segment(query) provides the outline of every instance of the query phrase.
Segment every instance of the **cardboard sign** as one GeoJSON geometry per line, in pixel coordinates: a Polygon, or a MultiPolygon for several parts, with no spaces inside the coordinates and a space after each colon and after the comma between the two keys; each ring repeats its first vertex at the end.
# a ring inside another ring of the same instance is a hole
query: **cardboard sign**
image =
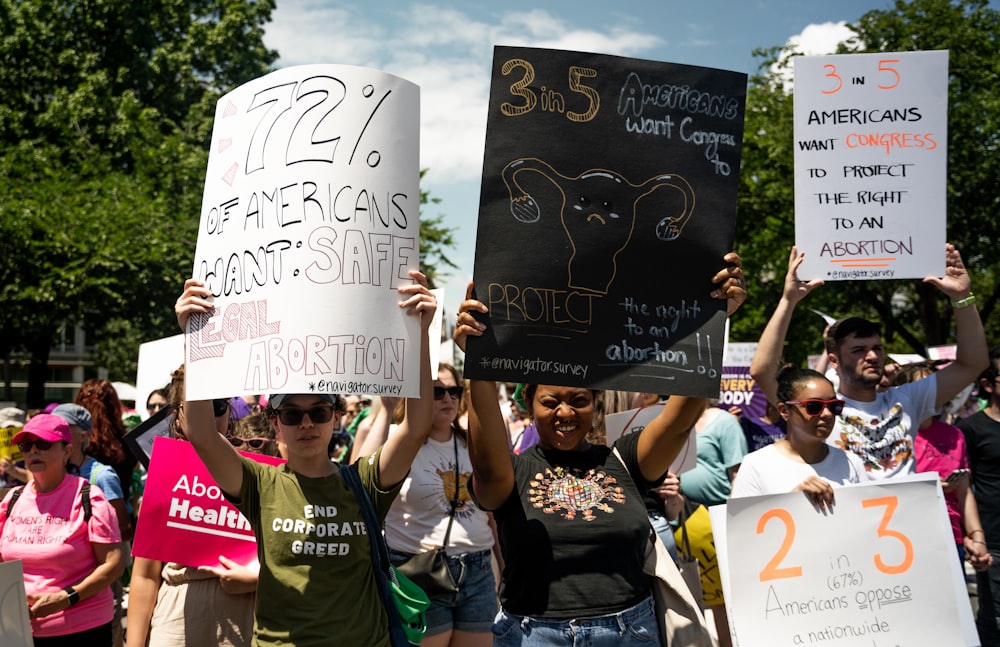
{"type": "Polygon", "coordinates": [[[775,647],[822,644],[831,647],[866,645],[893,647],[897,645],[979,645],[978,640],[937,474],[837,488],[834,512],[822,515],[798,492],[766,496],[730,499],[727,505],[711,509],[725,588],[725,596],[736,643],[741,647],[775,647]],[[725,549],[719,546],[725,536],[725,549]]]}
{"type": "MultiPolygon", "coordinates": [[[[649,406],[608,415],[605,418],[605,428],[608,446],[612,445],[616,440],[628,433],[637,433],[643,430],[649,422],[662,412],[664,403],[658,403],[649,406]]],[[[694,468],[697,462],[696,436],[692,433],[677,457],[670,466],[669,471],[678,474],[694,468]]]]}
{"type": "Polygon", "coordinates": [[[711,277],[724,266],[722,256],[732,248],[747,76],[732,72],[595,54],[528,48],[495,48],[482,182],[474,279],[476,297],[490,308],[485,335],[467,341],[466,376],[472,378],[717,397],[724,335],[725,301],[709,298],[711,277]]]}
{"type": "Polygon", "coordinates": [[[25,588],[22,563],[19,559],[6,562],[0,562],[0,634],[3,638],[3,646],[8,647],[32,647],[33,641],[25,588]]]}
{"type": "Polygon", "coordinates": [[[127,446],[135,458],[148,470],[149,468],[155,439],[159,437],[171,438],[171,425],[173,421],[174,411],[172,405],[167,405],[128,432],[123,438],[127,446]]]}
{"type": "Polygon", "coordinates": [[[942,276],[945,271],[948,51],[858,54],[795,58],[794,134],[796,246],[807,255],[797,274],[804,280],[894,279],[942,276]]]}
{"type": "Polygon", "coordinates": [[[5,457],[15,462],[23,460],[23,456],[19,449],[12,441],[13,437],[23,429],[23,426],[8,427],[0,428],[0,457],[5,457]]]}
{"type": "MultiPolygon", "coordinates": [[[[248,564],[257,559],[256,541],[248,520],[224,496],[190,443],[158,436],[154,442],[154,460],[150,463],[142,505],[133,542],[133,555],[191,566],[219,566],[219,554],[241,564],[248,564]]],[[[275,465],[283,463],[283,459],[241,452],[246,457],[265,463],[275,465]]]]}
{"type": "Polygon", "coordinates": [[[190,318],[186,339],[187,398],[200,399],[267,393],[361,393],[412,396],[419,392],[419,320],[400,309],[398,287],[412,283],[407,271],[418,268],[419,236],[419,88],[403,79],[374,70],[340,65],[311,65],[282,69],[243,85],[219,99],[215,118],[193,274],[205,282],[214,295],[214,312],[190,318]]]}
{"type": "Polygon", "coordinates": [[[142,419],[146,420],[149,416],[145,406],[151,392],[169,386],[173,372],[184,363],[184,335],[180,334],[144,343],[139,346],[136,386],[137,393],[136,408],[142,419]]]}

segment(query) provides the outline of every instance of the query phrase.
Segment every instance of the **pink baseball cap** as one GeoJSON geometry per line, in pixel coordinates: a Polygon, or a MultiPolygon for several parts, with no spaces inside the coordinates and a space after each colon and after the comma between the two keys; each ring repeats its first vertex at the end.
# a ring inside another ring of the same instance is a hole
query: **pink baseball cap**
{"type": "Polygon", "coordinates": [[[71,428],[61,416],[49,414],[38,414],[30,419],[27,423],[12,439],[12,443],[16,444],[26,439],[27,436],[33,436],[43,441],[72,443],[71,428]]]}

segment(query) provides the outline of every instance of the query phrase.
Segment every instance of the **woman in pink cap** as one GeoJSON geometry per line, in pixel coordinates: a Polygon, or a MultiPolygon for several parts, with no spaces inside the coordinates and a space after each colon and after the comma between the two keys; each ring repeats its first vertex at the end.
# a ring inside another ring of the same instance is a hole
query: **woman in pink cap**
{"type": "Polygon", "coordinates": [[[114,608],[110,584],[122,574],[124,565],[121,537],[114,510],[98,487],[90,485],[85,479],[68,473],[67,465],[70,454],[71,430],[61,417],[49,414],[38,414],[12,439],[24,456],[25,466],[34,478],[28,485],[10,491],[0,505],[0,561],[22,560],[34,644],[38,647],[60,645],[111,645],[114,608]]]}

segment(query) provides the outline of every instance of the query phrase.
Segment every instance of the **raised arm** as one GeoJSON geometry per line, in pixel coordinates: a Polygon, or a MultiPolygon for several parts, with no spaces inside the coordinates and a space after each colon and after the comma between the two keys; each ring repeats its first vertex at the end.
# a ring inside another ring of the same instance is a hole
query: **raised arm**
{"type": "Polygon", "coordinates": [[[374,417],[370,415],[358,425],[355,435],[355,442],[352,446],[350,462],[353,463],[361,457],[372,454],[385,443],[388,438],[393,415],[401,398],[386,396],[381,396],[374,417]]]}
{"type": "MultiPolygon", "coordinates": [[[[640,436],[637,449],[640,470],[647,480],[654,481],[664,475],[686,442],[694,424],[705,409],[706,399],[680,396],[672,396],[664,406],[659,415],[645,427],[640,436]]],[[[718,287],[709,295],[713,298],[727,300],[727,315],[733,314],[745,300],[747,295],[741,259],[734,251],[724,255],[725,267],[713,276],[711,282],[718,287]]]]}
{"type": "MultiPolygon", "coordinates": [[[[217,431],[212,404],[210,400],[194,401],[188,400],[184,402],[185,434],[218,485],[227,494],[234,497],[239,497],[243,479],[241,457],[233,446],[217,431]]],[[[203,282],[195,279],[189,279],[185,282],[184,291],[175,304],[175,312],[182,331],[187,332],[187,323],[192,314],[211,312],[213,307],[212,295],[203,282]]]]}
{"type": "Polygon", "coordinates": [[[407,398],[404,418],[397,433],[390,435],[383,446],[379,461],[379,482],[383,489],[391,488],[403,480],[408,473],[414,457],[430,431],[433,412],[433,383],[429,355],[428,330],[437,307],[437,300],[427,287],[427,278],[419,272],[411,271],[410,276],[415,280],[414,284],[400,287],[399,291],[403,297],[398,307],[405,309],[408,315],[420,317],[420,394],[418,398],[407,398]]]}
{"type": "Polygon", "coordinates": [[[946,367],[936,373],[937,387],[936,406],[941,407],[968,385],[973,382],[988,365],[989,352],[981,319],[971,292],[971,280],[958,250],[950,242],[946,247],[946,271],[944,277],[926,277],[923,282],[933,284],[946,294],[952,302],[956,329],[956,359],[946,367]]]}
{"type": "Polygon", "coordinates": [[[682,396],[671,396],[663,407],[662,411],[640,432],[637,448],[639,466],[643,476],[648,481],[653,482],[664,475],[685,444],[695,423],[705,408],[707,401],[703,398],[694,398],[682,396]]]}
{"type": "Polygon", "coordinates": [[[784,352],[784,343],[796,304],[812,291],[816,287],[823,284],[821,278],[806,282],[798,279],[797,272],[805,257],[794,245],[789,254],[788,267],[784,281],[782,296],[762,334],[750,366],[750,374],[772,404],[777,404],[777,374],[784,352]]]}
{"type": "MultiPolygon", "coordinates": [[[[482,507],[488,510],[495,510],[507,500],[514,488],[514,475],[508,443],[509,438],[500,407],[495,383],[481,380],[470,380],[469,434],[468,447],[473,470],[472,481],[476,499],[482,507]]],[[[485,314],[489,311],[484,304],[472,298],[473,283],[469,282],[466,297],[460,306],[454,338],[459,348],[465,351],[467,336],[481,336],[487,325],[475,320],[472,312],[485,314]]]]}

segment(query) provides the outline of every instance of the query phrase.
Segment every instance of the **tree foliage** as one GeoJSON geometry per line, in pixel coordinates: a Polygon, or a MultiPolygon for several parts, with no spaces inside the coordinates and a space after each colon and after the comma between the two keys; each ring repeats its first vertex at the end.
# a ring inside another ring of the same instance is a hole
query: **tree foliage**
{"type": "MultiPolygon", "coordinates": [[[[1000,342],[1000,323],[991,317],[1000,296],[1000,258],[995,254],[992,231],[1000,200],[1000,98],[996,91],[1000,78],[1000,14],[984,0],[897,0],[891,9],[869,11],[851,26],[857,34],[856,42],[841,45],[839,53],[949,49],[948,239],[959,248],[970,270],[989,339],[1000,342]]],[[[734,320],[733,338],[756,340],[778,300],[794,232],[792,96],[786,92],[781,78],[789,63],[780,47],[754,52],[762,61],[757,75],[752,78],[748,92],[736,244],[749,270],[752,299],[734,320]]],[[[925,352],[926,346],[954,342],[951,311],[946,296],[922,281],[837,281],[814,291],[795,315],[788,337],[787,358],[800,362],[807,354],[820,352],[823,321],[809,309],[817,309],[835,317],[854,314],[882,321],[887,347],[898,352],[925,352]]]]}
{"type": "MultiPolygon", "coordinates": [[[[0,253],[10,261],[0,266],[0,357],[23,351],[30,356],[28,404],[42,403],[50,348],[57,330],[65,323],[85,322],[97,335],[96,365],[107,368],[112,379],[134,380],[139,343],[176,333],[172,307],[179,287],[191,271],[216,101],[226,92],[269,71],[278,55],[263,45],[263,29],[275,7],[274,0],[160,0],[154,3],[83,0],[72,2],[31,2],[0,0],[0,178],[0,253]]],[[[434,281],[454,265],[445,252],[456,243],[438,215],[421,220],[421,268],[434,281]]],[[[437,200],[421,192],[421,205],[436,204],[437,200]]]]}
{"type": "Polygon", "coordinates": [[[27,350],[31,356],[28,402],[35,405],[42,400],[49,345],[60,324],[90,318],[105,349],[129,329],[135,338],[157,338],[173,330],[169,305],[191,265],[214,105],[223,92],[267,72],[277,55],[262,45],[263,28],[275,6],[272,0],[162,0],[156,3],[125,3],[99,0],[47,3],[0,0],[0,128],[0,175],[6,179],[0,198],[0,251],[17,262],[5,264],[0,287],[0,350],[6,358],[14,350],[27,350]]]}

